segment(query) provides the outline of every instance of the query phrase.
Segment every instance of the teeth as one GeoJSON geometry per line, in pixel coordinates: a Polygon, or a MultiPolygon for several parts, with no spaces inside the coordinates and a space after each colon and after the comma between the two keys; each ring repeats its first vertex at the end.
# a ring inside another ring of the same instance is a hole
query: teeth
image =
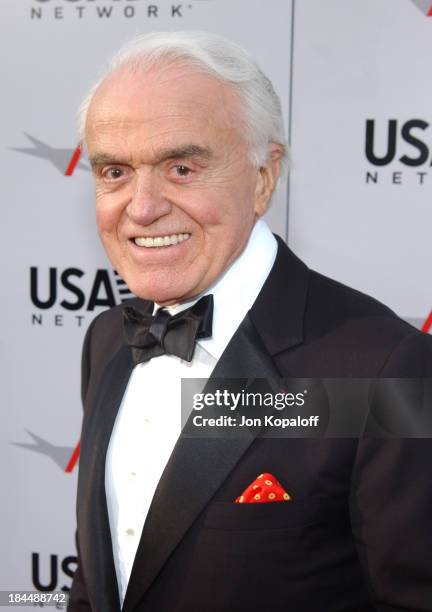
{"type": "Polygon", "coordinates": [[[152,237],[138,237],[134,239],[135,244],[138,246],[150,248],[155,247],[169,246],[178,244],[189,238],[191,234],[187,233],[183,233],[179,234],[171,235],[152,237]]]}

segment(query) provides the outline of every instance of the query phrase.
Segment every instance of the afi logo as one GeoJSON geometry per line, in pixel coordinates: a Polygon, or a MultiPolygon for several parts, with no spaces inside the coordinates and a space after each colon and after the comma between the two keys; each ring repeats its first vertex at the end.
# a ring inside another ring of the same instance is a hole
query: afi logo
{"type": "Polygon", "coordinates": [[[71,473],[78,461],[80,452],[80,443],[79,441],[75,447],[68,447],[56,445],[41,437],[27,430],[27,432],[34,442],[29,443],[12,443],[16,446],[47,456],[65,473],[71,473]]]}
{"type": "Polygon", "coordinates": [[[375,166],[385,166],[395,161],[395,159],[406,166],[413,167],[417,167],[429,162],[430,156],[430,151],[428,146],[425,141],[425,132],[429,127],[429,123],[421,119],[413,119],[399,125],[398,121],[395,119],[388,120],[387,125],[382,125],[378,128],[374,119],[368,119],[366,122],[366,130],[365,153],[368,161],[375,166]],[[399,151],[402,155],[396,156],[399,151]],[[377,135],[378,130],[380,135],[377,135]],[[415,150],[414,154],[411,152],[415,150]]]}
{"type": "Polygon", "coordinates": [[[432,309],[429,315],[423,324],[421,329],[423,330],[421,331],[428,333],[431,331],[432,327],[432,309]]]}
{"type": "Polygon", "coordinates": [[[431,17],[432,17],[432,1],[430,0],[412,0],[413,4],[421,10],[426,16],[431,17]]]}
{"type": "Polygon", "coordinates": [[[66,176],[72,176],[76,168],[89,172],[89,167],[80,160],[81,154],[81,149],[79,145],[73,149],[71,148],[59,148],[53,147],[46,143],[26,133],[24,133],[28,140],[32,143],[33,147],[11,147],[12,150],[43,159],[49,162],[62,174],[66,176]]]}

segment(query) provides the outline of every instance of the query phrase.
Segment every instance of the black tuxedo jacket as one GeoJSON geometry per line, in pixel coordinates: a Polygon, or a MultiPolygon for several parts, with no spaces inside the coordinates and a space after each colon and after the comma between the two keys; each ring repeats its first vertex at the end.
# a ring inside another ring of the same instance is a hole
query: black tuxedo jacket
{"type": "MultiPolygon", "coordinates": [[[[159,482],[142,534],[123,608],[124,612],[301,612],[432,611],[432,447],[430,439],[268,439],[258,436],[239,439],[199,439],[180,437],[159,482]],[[262,471],[273,473],[293,497],[290,503],[234,504],[234,500],[262,471]]],[[[216,377],[430,377],[432,373],[432,338],[414,329],[377,301],[310,270],[279,240],[277,259],[257,299],[230,342],[212,374],[216,377]]],[[[69,611],[116,612],[120,609],[104,489],[105,455],[116,416],[132,367],[130,351],[122,337],[122,305],[98,316],[87,332],[83,356],[83,396],[84,408],[77,506],[78,566],[71,591],[69,611]]]]}

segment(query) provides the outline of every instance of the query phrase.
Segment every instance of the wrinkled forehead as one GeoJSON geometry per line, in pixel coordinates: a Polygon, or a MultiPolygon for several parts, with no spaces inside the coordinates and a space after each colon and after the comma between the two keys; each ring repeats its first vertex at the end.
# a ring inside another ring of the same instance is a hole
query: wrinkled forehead
{"type": "Polygon", "coordinates": [[[183,121],[187,124],[204,122],[213,124],[215,129],[237,127],[242,120],[241,106],[237,89],[204,72],[202,68],[180,61],[176,62],[162,63],[147,69],[124,66],[114,71],[100,84],[93,97],[89,107],[86,124],[86,134],[96,129],[101,129],[105,126],[124,126],[143,123],[150,125],[157,123],[172,122],[179,124],[183,121]]]}

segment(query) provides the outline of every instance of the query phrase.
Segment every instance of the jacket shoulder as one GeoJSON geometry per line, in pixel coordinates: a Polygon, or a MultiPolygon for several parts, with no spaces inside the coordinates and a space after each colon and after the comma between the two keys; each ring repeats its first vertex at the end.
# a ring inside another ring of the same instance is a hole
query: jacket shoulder
{"type": "Polygon", "coordinates": [[[378,318],[401,327],[408,333],[416,329],[404,321],[391,309],[376,299],[360,291],[310,269],[309,277],[308,296],[306,312],[306,318],[311,332],[338,326],[346,322],[358,319],[369,319],[378,318]]]}
{"type": "Polygon", "coordinates": [[[400,317],[388,307],[379,301],[359,291],[314,271],[310,271],[307,303],[304,322],[304,348],[315,349],[309,353],[313,355],[314,369],[321,370],[326,374],[358,376],[411,376],[420,375],[424,371],[430,371],[432,362],[432,337],[421,332],[400,317]]]}

